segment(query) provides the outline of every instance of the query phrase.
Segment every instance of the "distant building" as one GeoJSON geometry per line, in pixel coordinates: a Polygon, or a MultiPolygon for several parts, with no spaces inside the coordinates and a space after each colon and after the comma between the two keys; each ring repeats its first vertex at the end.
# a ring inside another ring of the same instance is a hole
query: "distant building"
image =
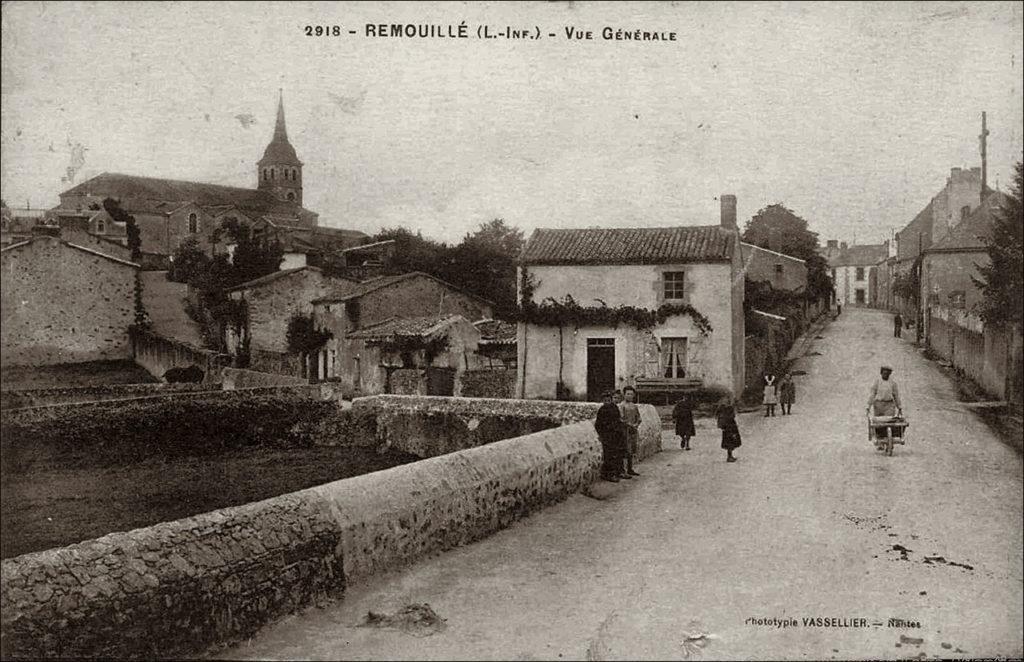
{"type": "MultiPolygon", "coordinates": [[[[981,203],[983,192],[987,194],[988,190],[983,181],[982,167],[966,168],[955,167],[951,169],[945,185],[911,221],[896,234],[896,259],[893,271],[894,277],[909,277],[918,257],[935,243],[940,241],[959,223],[970,215],[981,203]]],[[[897,295],[895,299],[895,306],[905,317],[916,318],[918,311],[909,300],[897,295]]]]}
{"type": "MultiPolygon", "coordinates": [[[[358,284],[350,279],[326,277],[319,268],[305,266],[296,268],[284,269],[239,285],[228,290],[229,297],[237,301],[246,301],[247,321],[242,334],[248,334],[249,350],[282,353],[288,353],[287,328],[290,320],[294,314],[313,314],[312,301],[332,293],[345,292],[358,284]]],[[[236,336],[232,329],[227,329],[227,345],[230,352],[236,352],[243,338],[236,336]]]]}
{"type": "MultiPolygon", "coordinates": [[[[256,189],[111,173],[103,173],[60,193],[60,206],[52,211],[59,215],[82,215],[101,210],[104,198],[117,199],[124,210],[135,217],[141,231],[142,251],[170,256],[185,238],[195,237],[203,248],[212,253],[224,250],[223,241],[217,242],[212,235],[224,220],[231,218],[252,225],[254,233],[281,240],[283,235],[300,234],[315,252],[337,250],[356,244],[367,236],[362,232],[320,227],[318,214],[303,207],[303,166],[287,136],[282,98],[279,102],[273,137],[256,167],[257,185],[256,189]]],[[[296,257],[288,266],[298,266],[296,257]]],[[[90,232],[103,233],[91,227],[90,232]]]]}
{"type": "Polygon", "coordinates": [[[872,272],[888,258],[888,244],[878,244],[876,245],[856,245],[848,246],[836,257],[829,264],[832,272],[836,301],[842,305],[869,306],[872,302],[871,280],[873,277],[872,272]]]}
{"type": "Polygon", "coordinates": [[[519,297],[525,297],[524,283],[533,283],[532,300],[538,304],[550,298],[561,302],[568,294],[581,306],[630,306],[654,311],[664,304],[689,304],[710,322],[712,330],[705,336],[692,315],[675,313],[651,329],[640,330],[627,323],[552,325],[520,321],[518,332],[518,397],[598,400],[602,391],[632,385],[659,391],[703,386],[720,388],[739,396],[744,385],[744,291],[743,262],[736,220],[736,196],[722,195],[721,225],[622,229],[536,229],[522,252],[519,271],[519,297]]]}
{"type": "MultiPolygon", "coordinates": [[[[415,336],[425,334],[420,340],[432,338],[434,325],[424,321],[433,319],[437,323],[454,315],[471,322],[492,318],[493,303],[425,273],[412,272],[400,275],[375,278],[312,301],[316,326],[331,333],[333,337],[324,346],[315,362],[312,378],[337,380],[344,394],[360,393],[364,394],[383,393],[388,386],[388,373],[395,365],[381,363],[381,356],[387,357],[391,354],[365,353],[366,343],[375,344],[377,336],[372,333],[381,333],[380,325],[388,322],[403,328],[395,333],[415,336]],[[396,321],[414,319],[420,320],[415,330],[396,321]]],[[[415,356],[410,356],[406,362],[415,367],[415,356]]],[[[474,328],[470,335],[479,338],[479,332],[474,328]]]]}
{"type": "Polygon", "coordinates": [[[808,283],[806,262],[798,258],[766,249],[746,242],[741,242],[744,273],[747,278],[756,282],[768,282],[775,290],[785,290],[793,292],[806,292],[808,283]]]}
{"type": "Polygon", "coordinates": [[[88,246],[80,245],[57,236],[57,228],[39,227],[29,239],[4,247],[0,252],[0,267],[3,273],[3,286],[0,290],[0,361],[5,365],[42,365],[131,358],[128,328],[134,321],[134,284],[138,265],[88,246]]]}
{"type": "MultiPolygon", "coordinates": [[[[972,277],[979,277],[978,267],[989,264],[986,240],[990,235],[1001,206],[1006,202],[1006,196],[998,191],[987,195],[985,201],[940,240],[923,251],[921,283],[921,300],[926,309],[933,306],[938,306],[975,312],[984,297],[983,292],[974,283],[972,277]]],[[[926,313],[924,319],[926,326],[930,317],[926,313]]]]}

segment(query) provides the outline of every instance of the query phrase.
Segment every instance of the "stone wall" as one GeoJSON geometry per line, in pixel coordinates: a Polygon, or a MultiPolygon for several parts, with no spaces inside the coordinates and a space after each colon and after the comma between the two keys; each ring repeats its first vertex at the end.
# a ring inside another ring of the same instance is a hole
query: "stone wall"
{"type": "Polygon", "coordinates": [[[213,645],[240,640],[255,633],[262,625],[325,596],[339,596],[344,590],[339,528],[328,503],[302,492],[123,533],[116,533],[68,547],[19,556],[2,562],[0,577],[0,620],[2,657],[113,657],[163,658],[196,655],[213,645]]]}
{"type": "MultiPolygon", "coordinates": [[[[591,421],[586,421],[506,440],[245,505],[4,561],[0,575],[0,635],[4,657],[103,656],[167,657],[192,655],[251,636],[261,625],[324,596],[339,596],[346,586],[430,554],[480,539],[543,507],[563,499],[593,482],[599,470],[601,449],[591,421]]],[[[653,408],[644,408],[645,424],[653,414],[653,408]]]]}
{"type": "Polygon", "coordinates": [[[158,378],[162,378],[167,370],[174,367],[185,367],[196,365],[204,371],[204,382],[219,381],[221,368],[230,362],[230,357],[183,342],[161,336],[148,331],[135,330],[131,331],[131,354],[136,363],[158,378]]]}
{"type": "Polygon", "coordinates": [[[77,387],[10,390],[0,391],[0,409],[14,409],[62,404],[71,404],[101,401],[131,399],[154,395],[165,395],[215,390],[220,390],[220,384],[193,384],[189,383],[167,384],[115,384],[77,387]]]}
{"type": "Polygon", "coordinates": [[[308,380],[303,378],[257,371],[255,370],[226,367],[221,369],[222,381],[224,390],[231,390],[255,387],[276,386],[299,386],[308,385],[308,380]]]}
{"type": "Polygon", "coordinates": [[[127,358],[131,356],[128,329],[133,320],[136,265],[84,248],[78,248],[52,236],[35,236],[27,243],[6,248],[0,253],[0,264],[3,274],[3,286],[0,290],[0,361],[4,365],[44,365],[127,358]]]}
{"type": "Polygon", "coordinates": [[[514,398],[516,371],[512,370],[502,370],[471,370],[463,372],[461,376],[461,396],[474,398],[514,398]]]}
{"type": "MultiPolygon", "coordinates": [[[[599,404],[582,402],[422,396],[378,395],[353,400],[353,411],[360,413],[365,412],[375,417],[377,441],[382,445],[426,458],[489,444],[497,441],[583,421],[594,421],[599,404]]],[[[641,460],[659,451],[661,435],[660,421],[654,406],[640,405],[642,417],[640,451],[641,460]]]]}

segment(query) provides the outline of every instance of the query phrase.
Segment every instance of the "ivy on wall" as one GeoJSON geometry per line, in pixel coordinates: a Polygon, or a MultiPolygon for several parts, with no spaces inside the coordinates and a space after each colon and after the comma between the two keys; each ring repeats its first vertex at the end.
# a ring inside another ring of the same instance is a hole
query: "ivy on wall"
{"type": "Polygon", "coordinates": [[[655,310],[626,305],[611,307],[603,302],[598,306],[581,306],[570,294],[559,300],[549,297],[539,304],[532,299],[537,285],[532,275],[523,270],[522,298],[515,315],[517,321],[543,326],[613,326],[628,325],[640,330],[651,329],[675,315],[689,315],[701,334],[707,336],[713,329],[711,323],[702,313],[689,304],[681,303],[664,303],[655,310]]]}

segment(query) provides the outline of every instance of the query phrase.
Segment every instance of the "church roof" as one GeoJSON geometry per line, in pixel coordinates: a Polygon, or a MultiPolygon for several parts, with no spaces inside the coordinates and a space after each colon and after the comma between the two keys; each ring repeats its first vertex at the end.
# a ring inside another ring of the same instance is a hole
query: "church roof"
{"type": "Polygon", "coordinates": [[[290,165],[301,166],[302,162],[298,158],[295,150],[288,140],[286,129],[282,97],[279,101],[274,133],[271,141],[266,148],[263,156],[257,165],[290,165]]]}
{"type": "Polygon", "coordinates": [[[189,201],[202,207],[231,206],[256,215],[275,215],[290,219],[301,219],[304,225],[313,225],[310,218],[314,213],[279,200],[270,191],[197,182],[156,178],[104,172],[63,192],[60,196],[89,196],[102,198],[111,197],[120,200],[123,208],[132,213],[153,213],[168,214],[189,201]]]}

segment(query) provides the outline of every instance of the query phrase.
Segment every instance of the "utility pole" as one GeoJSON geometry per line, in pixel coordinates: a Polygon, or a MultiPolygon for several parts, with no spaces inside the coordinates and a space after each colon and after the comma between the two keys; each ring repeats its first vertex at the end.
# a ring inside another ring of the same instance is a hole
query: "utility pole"
{"type": "Polygon", "coordinates": [[[990,133],[987,129],[987,119],[986,112],[982,111],[982,130],[979,136],[981,161],[981,184],[980,199],[983,203],[985,197],[987,185],[987,137],[990,133]]]}

